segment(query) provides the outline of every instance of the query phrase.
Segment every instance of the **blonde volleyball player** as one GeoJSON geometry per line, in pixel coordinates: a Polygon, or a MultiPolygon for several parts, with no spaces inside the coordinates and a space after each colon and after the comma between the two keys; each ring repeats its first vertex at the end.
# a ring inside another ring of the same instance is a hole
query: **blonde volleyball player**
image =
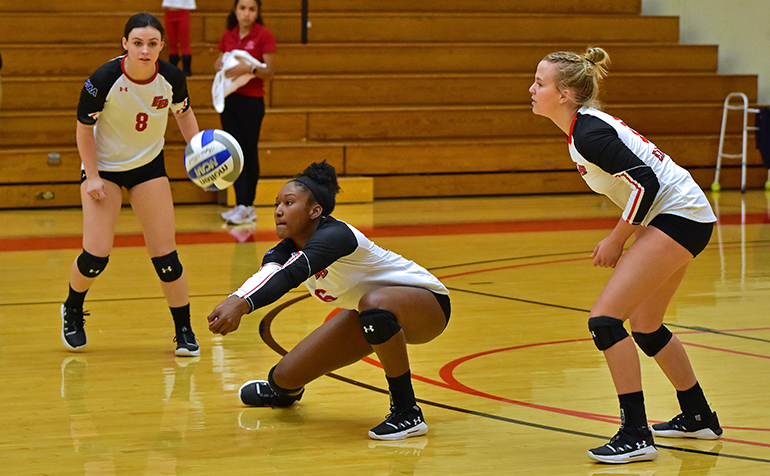
{"type": "Polygon", "coordinates": [[[374,244],[355,228],[331,217],[339,188],[334,168],[324,162],[315,163],[283,187],[278,194],[274,214],[277,235],[284,240],[264,255],[261,269],[208,315],[210,331],[224,335],[237,330],[243,315],[273,302],[303,282],[315,299],[342,310],[303,339],[269,371],[267,381],[257,380],[246,382],[238,393],[243,403],[254,406],[289,406],[300,399],[307,384],[322,375],[353,363],[375,351],[384,368],[391,398],[390,414],[367,434],[373,439],[396,440],[425,434],[428,429],[412,388],[407,345],[426,343],[437,337],[446,327],[450,314],[450,302],[447,290],[441,282],[422,267],[374,244]]]}
{"type": "Polygon", "coordinates": [[[69,295],[61,308],[63,344],[70,349],[80,349],[87,344],[83,307],[86,294],[93,282],[106,267],[113,244],[116,223],[120,212],[122,200],[121,187],[127,188],[132,207],[141,225],[147,249],[161,282],[161,286],[175,323],[176,356],[198,356],[200,352],[195,336],[191,329],[188,284],[176,251],[173,201],[164,164],[163,145],[169,109],[173,114],[184,137],[188,142],[199,130],[195,116],[189,104],[185,77],[179,68],[157,59],[164,45],[163,25],[153,15],[141,13],[131,17],[126,24],[122,41],[126,53],[104,64],[84,83],[78,107],[77,142],[82,163],[81,194],[84,221],[83,232],[83,250],[71,267],[69,295]]]}
{"type": "Polygon", "coordinates": [[[716,218],[703,192],[687,171],[677,165],[652,143],[619,119],[598,110],[599,81],[606,75],[609,56],[602,48],[589,48],[584,55],[567,52],[550,53],[538,65],[535,80],[530,89],[534,114],[549,118],[568,136],[569,152],[583,178],[593,190],[606,195],[623,210],[621,218],[609,236],[598,244],[592,254],[594,266],[614,268],[610,279],[591,310],[588,325],[597,347],[603,351],[620,401],[622,427],[606,445],[588,451],[590,459],[610,463],[623,463],[655,459],[657,455],[652,436],[718,438],[722,430],[699,385],[682,344],[663,324],[665,310],[683,278],[690,260],[704,249],[710,238],[716,218]],[[640,364],[634,341],[645,354],[654,358],[676,389],[682,413],[670,421],[648,427],[643,397],[640,364]],[[636,238],[623,255],[624,246],[632,234],[636,238]],[[628,335],[623,324],[630,321],[632,336],[628,335]]]}

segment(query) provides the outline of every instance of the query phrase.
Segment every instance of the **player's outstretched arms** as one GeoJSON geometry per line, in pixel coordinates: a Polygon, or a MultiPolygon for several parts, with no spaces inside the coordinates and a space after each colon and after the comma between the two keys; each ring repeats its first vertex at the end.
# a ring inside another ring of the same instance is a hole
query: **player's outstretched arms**
{"type": "Polygon", "coordinates": [[[225,335],[238,329],[242,316],[251,311],[250,305],[245,299],[235,296],[231,296],[215,307],[215,308],[207,318],[210,331],[215,334],[225,335]]]}

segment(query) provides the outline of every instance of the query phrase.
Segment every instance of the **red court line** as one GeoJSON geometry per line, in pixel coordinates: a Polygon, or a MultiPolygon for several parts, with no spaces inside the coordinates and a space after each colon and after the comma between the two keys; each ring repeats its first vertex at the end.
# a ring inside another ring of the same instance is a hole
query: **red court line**
{"type": "Polygon", "coordinates": [[[749,353],[733,350],[708,346],[699,344],[689,343],[683,343],[685,345],[706,349],[736,354],[745,356],[754,357],[765,359],[770,359],[770,356],[766,355],[757,354],[749,353]]]}
{"type": "MultiPolygon", "coordinates": [[[[474,354],[457,359],[444,366],[440,371],[441,378],[448,383],[450,389],[468,394],[525,407],[564,415],[617,424],[621,423],[618,418],[604,415],[577,411],[529,403],[498,396],[479,391],[460,383],[454,376],[454,371],[460,364],[479,357],[501,352],[545,345],[552,345],[591,340],[586,338],[523,345],[487,351],[474,354]]],[[[720,440],[749,445],[764,447],[770,447],[769,443],[726,438],[720,440]]],[[[749,428],[724,426],[725,429],[756,431],[770,431],[766,428],[749,428]]],[[[730,352],[730,350],[710,347],[705,347],[713,350],[730,352]]],[[[441,386],[447,388],[446,384],[441,386]]],[[[766,356],[757,356],[766,358],[766,356]]],[[[751,354],[743,354],[752,356],[751,354]]]]}
{"type": "MultiPolygon", "coordinates": [[[[616,224],[619,218],[610,217],[606,218],[588,218],[504,221],[500,222],[450,223],[400,225],[378,225],[370,227],[356,227],[370,238],[385,237],[435,236],[448,235],[486,234],[555,231],[570,231],[612,229],[616,224]]],[[[201,231],[177,232],[176,239],[178,244],[207,244],[276,241],[277,237],[272,229],[255,231],[237,237],[226,230],[221,231],[201,231]]],[[[0,238],[0,251],[23,251],[65,249],[77,249],[82,247],[82,239],[80,235],[74,236],[41,236],[0,238]]],[[[770,218],[767,214],[754,213],[746,214],[743,220],[739,214],[721,215],[718,221],[722,224],[747,224],[770,223],[770,218]]],[[[114,247],[123,247],[144,246],[143,236],[139,234],[120,234],[115,236],[114,247]]],[[[239,230],[233,228],[232,233],[239,234],[239,230]]]]}
{"type": "MultiPolygon", "coordinates": [[[[591,340],[587,338],[544,343],[529,344],[487,351],[463,357],[449,363],[440,370],[441,378],[446,382],[443,382],[412,374],[413,379],[440,387],[471,395],[538,410],[614,424],[620,424],[620,418],[606,415],[570,410],[525,402],[498,396],[479,391],[460,383],[453,375],[455,368],[461,364],[474,358],[499,352],[543,345],[568,343],[591,340]]],[[[770,444],[760,442],[722,437],[721,441],[764,447],[770,447],[770,444]]],[[[768,428],[758,428],[723,426],[727,430],[762,431],[770,431],[768,428]]],[[[381,363],[367,356],[363,361],[382,369],[381,363]]],[[[327,319],[331,318],[340,311],[336,310],[327,319]]],[[[723,349],[712,348],[717,351],[723,349]]],[[[654,420],[650,423],[659,423],[654,420]]]]}
{"type": "Polygon", "coordinates": [[[747,213],[743,219],[740,214],[723,214],[718,217],[717,223],[723,225],[734,225],[743,223],[746,224],[757,224],[770,223],[770,211],[767,213],[747,213]]]}
{"type": "MultiPolygon", "coordinates": [[[[471,395],[538,410],[570,416],[615,424],[620,424],[619,418],[613,416],[570,410],[525,402],[482,392],[460,383],[454,376],[454,370],[461,364],[476,358],[502,352],[532,347],[587,341],[591,338],[581,338],[559,341],[527,344],[485,351],[459,358],[442,367],[439,373],[443,381],[435,380],[412,373],[412,379],[439,387],[471,395]]],[[[726,441],[770,448],[770,444],[745,440],[722,438],[722,441],[726,441]]],[[[770,431],[770,428],[756,428],[723,426],[723,429],[753,431],[770,431]]],[[[362,361],[379,368],[383,368],[381,362],[366,356],[362,361]]],[[[691,345],[717,351],[734,352],[730,350],[693,344],[683,343],[687,345],[691,345]]],[[[344,309],[336,308],[324,318],[326,322],[344,309]]],[[[740,352],[735,353],[743,355],[764,358],[770,357],[740,352]]],[[[682,334],[705,333],[705,331],[687,331],[682,334]]],[[[750,330],[770,330],[770,328],[758,328],[754,329],[743,329],[743,331],[750,330]]]]}
{"type": "Polygon", "coordinates": [[[617,223],[619,218],[562,219],[542,220],[525,220],[494,222],[474,222],[434,224],[388,225],[358,228],[367,236],[378,237],[441,235],[486,234],[526,232],[612,229],[617,223]]]}
{"type": "MultiPolygon", "coordinates": [[[[82,247],[82,236],[56,236],[0,238],[0,251],[22,251],[68,249],[78,249],[82,247]]],[[[176,237],[177,244],[203,244],[234,243],[242,242],[226,231],[209,231],[205,232],[177,232],[176,237]]],[[[142,234],[116,234],[114,238],[114,247],[143,247],[145,243],[142,234]]],[[[275,231],[254,231],[246,241],[252,242],[257,241],[277,241],[275,231]]]]}
{"type": "MultiPolygon", "coordinates": [[[[401,225],[389,225],[366,227],[356,227],[369,238],[388,237],[435,236],[447,235],[486,234],[547,231],[559,231],[605,229],[611,229],[618,221],[614,218],[597,218],[589,219],[533,220],[498,222],[456,223],[401,225]]],[[[58,249],[76,249],[82,246],[81,235],[73,236],[13,237],[0,239],[0,251],[24,251],[58,249]]],[[[177,244],[205,244],[274,241],[278,241],[274,230],[263,230],[255,231],[245,238],[238,239],[227,230],[209,231],[177,232],[176,237],[177,244]]],[[[144,246],[143,234],[121,234],[115,236],[114,247],[144,246]]]]}

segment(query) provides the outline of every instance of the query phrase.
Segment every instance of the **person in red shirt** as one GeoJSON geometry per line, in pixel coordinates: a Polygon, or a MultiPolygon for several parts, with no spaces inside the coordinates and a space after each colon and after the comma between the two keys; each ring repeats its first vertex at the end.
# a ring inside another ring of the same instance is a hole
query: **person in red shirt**
{"type": "Polygon", "coordinates": [[[229,223],[236,224],[250,223],[256,220],[256,213],[253,206],[259,174],[258,144],[262,120],[265,114],[264,91],[264,81],[273,78],[276,46],[275,38],[270,30],[264,27],[261,12],[261,0],[235,0],[234,8],[227,20],[227,27],[218,46],[221,53],[214,65],[217,72],[223,68],[222,56],[226,53],[237,49],[245,51],[266,66],[253,67],[243,62],[225,71],[225,77],[232,79],[242,75],[251,75],[253,79],[225,98],[225,107],[220,116],[222,129],[234,136],[241,146],[244,154],[244,169],[235,184],[236,205],[233,209],[222,214],[222,218],[229,223]]]}

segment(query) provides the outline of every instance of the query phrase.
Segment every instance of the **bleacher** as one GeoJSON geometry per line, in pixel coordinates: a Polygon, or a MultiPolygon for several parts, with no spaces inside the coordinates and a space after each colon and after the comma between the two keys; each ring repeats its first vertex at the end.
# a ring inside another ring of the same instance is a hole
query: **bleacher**
{"type": "MultiPolygon", "coordinates": [[[[562,0],[556,3],[531,0],[443,0],[364,2],[357,0],[310,0],[307,44],[301,44],[301,0],[263,0],[263,18],[277,38],[276,74],[266,93],[267,112],[260,142],[260,162],[264,179],[282,180],[297,173],[312,161],[328,160],[342,177],[369,177],[374,198],[427,197],[585,192],[589,191],[569,158],[563,134],[549,120],[531,114],[529,89],[538,62],[548,53],[559,50],[584,51],[589,44],[604,47],[613,58],[604,98],[607,111],[624,119],[689,170],[704,189],[713,181],[724,97],[737,90],[757,102],[757,75],[717,75],[717,45],[681,45],[678,17],[641,17],[641,0],[562,0]]],[[[60,0],[42,12],[27,4],[1,0],[0,5],[0,51],[3,56],[3,97],[0,113],[0,208],[79,206],[79,161],[75,141],[76,108],[82,82],[100,65],[121,53],[120,40],[126,20],[133,12],[148,11],[163,19],[158,0],[60,0]]],[[[193,75],[188,81],[192,103],[201,128],[220,128],[210,95],[216,49],[232,1],[197,0],[198,9],[192,13],[193,75]]],[[[167,132],[166,161],[176,203],[208,203],[218,198],[187,181],[182,162],[183,140],[173,119],[167,132]]],[[[749,187],[763,187],[765,174],[758,151],[749,146],[749,187]]],[[[722,170],[722,188],[738,188],[741,170],[729,162],[722,170]]],[[[740,123],[730,122],[727,148],[740,149],[740,123]]]]}

